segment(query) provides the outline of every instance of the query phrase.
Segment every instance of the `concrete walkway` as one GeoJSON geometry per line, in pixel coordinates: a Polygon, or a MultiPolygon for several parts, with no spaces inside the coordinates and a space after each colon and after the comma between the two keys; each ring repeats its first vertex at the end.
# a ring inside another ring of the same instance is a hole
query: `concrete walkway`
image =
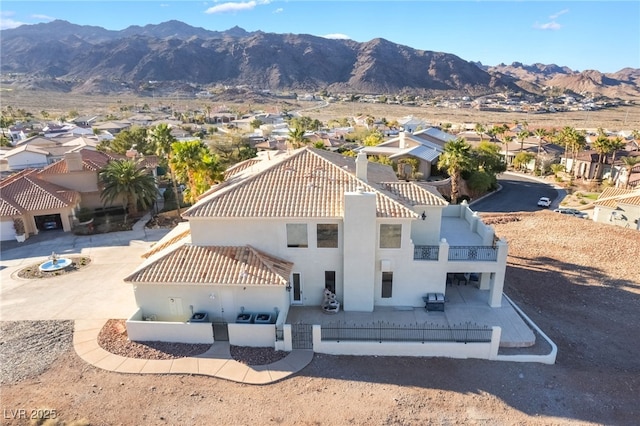
{"type": "Polygon", "coordinates": [[[127,318],[136,308],[135,300],[131,286],[123,282],[123,278],[140,265],[142,254],[148,250],[167,233],[168,229],[145,229],[144,225],[149,217],[145,217],[134,225],[132,230],[87,236],[78,236],[60,231],[45,232],[32,236],[23,243],[8,240],[0,245],[0,321],[56,320],[75,320],[73,343],[76,353],[86,362],[102,369],[121,373],[186,374],[206,375],[247,384],[267,384],[283,379],[299,371],[312,361],[313,351],[294,350],[285,358],[273,364],[251,367],[231,359],[229,342],[217,342],[205,353],[196,357],[181,358],[173,360],[151,360],[127,358],[110,353],[99,347],[97,336],[104,325],[110,318],[127,318]],[[83,255],[91,258],[91,264],[78,272],[41,280],[27,280],[18,278],[17,273],[20,269],[46,260],[53,250],[61,256],[83,255]]]}
{"type": "Polygon", "coordinates": [[[181,358],[170,360],[153,360],[128,358],[110,353],[99,346],[97,338],[107,320],[76,320],[73,341],[74,350],[86,362],[104,370],[120,373],[143,374],[190,374],[211,376],[240,383],[259,385],[268,384],[284,379],[299,371],[309,364],[313,357],[313,350],[293,350],[283,359],[271,364],[258,366],[248,366],[232,359],[230,353],[230,347],[228,342],[215,342],[208,351],[198,356],[181,358]]]}

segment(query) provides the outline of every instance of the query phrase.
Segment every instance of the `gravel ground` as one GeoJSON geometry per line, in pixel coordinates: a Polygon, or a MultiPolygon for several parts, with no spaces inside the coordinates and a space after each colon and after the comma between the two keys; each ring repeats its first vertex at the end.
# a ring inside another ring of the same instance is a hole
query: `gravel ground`
{"type": "MultiPolygon", "coordinates": [[[[640,384],[640,341],[634,334],[640,327],[640,277],[638,263],[640,241],[639,232],[543,211],[530,214],[491,215],[497,234],[509,240],[509,256],[504,290],[558,346],[558,357],[555,365],[462,359],[315,355],[312,362],[298,374],[268,386],[251,386],[198,375],[149,375],[112,373],[90,366],[69,347],[39,375],[23,374],[25,378],[2,386],[2,408],[6,410],[47,408],[56,409],[61,421],[70,422],[85,418],[93,425],[265,425],[510,425],[637,425],[640,414],[638,391],[640,384]]],[[[28,329],[21,345],[41,348],[18,355],[40,364],[43,353],[53,354],[54,349],[41,347],[44,335],[28,329]]],[[[3,323],[2,354],[6,357],[5,345],[13,343],[20,324],[3,323]]],[[[28,422],[5,417],[6,425],[22,425],[28,422]]]]}
{"type": "Polygon", "coordinates": [[[49,368],[51,364],[57,360],[60,355],[66,353],[72,348],[73,326],[73,321],[2,321],[0,325],[0,383],[4,385],[20,381],[40,374],[49,368]]]}

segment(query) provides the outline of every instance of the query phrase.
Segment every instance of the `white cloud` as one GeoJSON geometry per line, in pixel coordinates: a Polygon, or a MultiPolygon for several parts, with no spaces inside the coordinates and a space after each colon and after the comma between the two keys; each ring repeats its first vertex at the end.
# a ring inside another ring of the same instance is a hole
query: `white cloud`
{"type": "Polygon", "coordinates": [[[229,13],[242,11],[253,10],[257,6],[270,4],[270,0],[261,0],[253,1],[246,2],[230,2],[224,3],[208,8],[205,12],[206,14],[229,13]]]}
{"type": "Polygon", "coordinates": [[[273,13],[276,14],[282,13],[285,10],[282,8],[278,8],[276,9],[275,9],[273,13]]]}
{"type": "Polygon", "coordinates": [[[352,38],[348,36],[347,35],[338,33],[337,33],[333,33],[335,34],[328,34],[321,36],[321,37],[329,39],[335,39],[348,40],[352,38]]]}
{"type": "Polygon", "coordinates": [[[0,30],[16,28],[22,25],[25,25],[26,23],[15,20],[11,18],[14,14],[14,12],[8,11],[0,11],[0,30]]]}
{"type": "Polygon", "coordinates": [[[56,18],[41,14],[34,14],[30,16],[30,18],[38,20],[51,21],[55,20],[56,18]]]}
{"type": "Polygon", "coordinates": [[[560,16],[569,12],[569,9],[564,9],[556,13],[549,16],[549,19],[554,20],[558,18],[560,16]]]}
{"type": "Polygon", "coordinates": [[[559,30],[562,26],[556,22],[555,21],[551,21],[551,22],[540,24],[536,22],[533,27],[536,29],[545,30],[559,30]]]}

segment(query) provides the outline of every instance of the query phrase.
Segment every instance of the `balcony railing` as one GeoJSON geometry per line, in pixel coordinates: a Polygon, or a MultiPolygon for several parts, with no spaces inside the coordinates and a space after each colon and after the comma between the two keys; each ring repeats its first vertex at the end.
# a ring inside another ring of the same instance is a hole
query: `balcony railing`
{"type": "Polygon", "coordinates": [[[439,246],[414,246],[414,260],[432,260],[437,261],[439,256],[439,246]]]}
{"type": "Polygon", "coordinates": [[[490,246],[451,246],[449,248],[448,261],[497,261],[498,249],[490,246]]]}
{"type": "MultiPolygon", "coordinates": [[[[497,261],[498,249],[490,246],[449,246],[448,259],[450,261],[497,261]]],[[[439,246],[430,246],[416,245],[414,248],[414,260],[424,260],[437,261],[439,257],[439,246]]]]}

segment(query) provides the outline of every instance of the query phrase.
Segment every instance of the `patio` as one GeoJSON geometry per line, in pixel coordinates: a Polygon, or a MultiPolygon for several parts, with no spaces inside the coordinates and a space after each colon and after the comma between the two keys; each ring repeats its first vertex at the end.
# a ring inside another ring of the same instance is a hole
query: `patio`
{"type": "Polygon", "coordinates": [[[394,307],[375,307],[374,312],[347,312],[341,311],[335,314],[326,314],[317,306],[291,306],[286,320],[287,324],[303,323],[308,324],[323,325],[336,324],[337,322],[360,325],[364,325],[382,322],[400,325],[407,324],[426,323],[441,326],[451,326],[463,324],[467,322],[481,326],[498,326],[502,328],[500,347],[527,347],[535,344],[535,334],[504,296],[501,308],[491,308],[488,304],[489,291],[481,290],[474,286],[455,285],[447,287],[445,308],[444,312],[432,311],[426,311],[424,307],[419,308],[398,306],[394,307]]]}

